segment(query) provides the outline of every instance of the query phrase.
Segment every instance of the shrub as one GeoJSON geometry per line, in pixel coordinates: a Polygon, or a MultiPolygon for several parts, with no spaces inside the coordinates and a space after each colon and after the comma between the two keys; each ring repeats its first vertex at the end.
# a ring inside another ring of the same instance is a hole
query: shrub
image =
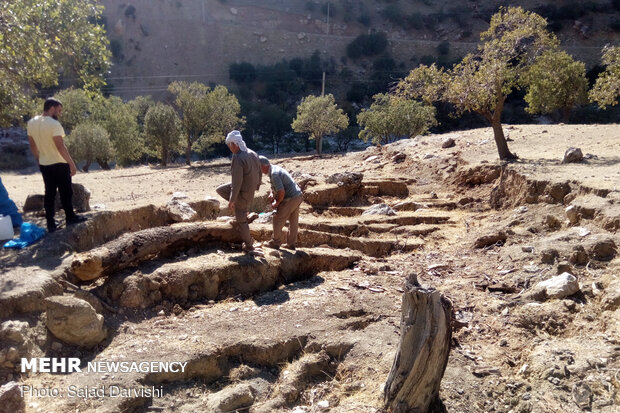
{"type": "Polygon", "coordinates": [[[106,164],[113,158],[113,148],[107,131],[101,126],[92,122],[85,122],[76,126],[67,139],[67,145],[69,151],[76,162],[83,161],[86,163],[83,169],[86,173],[91,163],[98,161],[106,164]]]}
{"type": "Polygon", "coordinates": [[[160,153],[160,159],[162,166],[166,166],[169,158],[173,152],[179,148],[181,133],[180,121],[176,113],[172,107],[161,103],[157,103],[149,108],[145,116],[145,133],[148,144],[160,153]]]}
{"type": "Polygon", "coordinates": [[[257,75],[255,67],[251,63],[245,62],[240,63],[232,63],[229,67],[229,78],[239,84],[247,83],[251,83],[256,79],[257,75]]]}
{"type": "Polygon", "coordinates": [[[387,35],[382,32],[380,33],[376,33],[365,35],[361,35],[357,37],[347,46],[347,56],[353,59],[359,58],[363,56],[373,56],[381,53],[387,48],[387,35]]]}
{"type": "Polygon", "coordinates": [[[450,43],[447,41],[442,41],[437,47],[437,53],[438,51],[439,55],[444,56],[448,55],[450,48],[450,43]]]}
{"type": "Polygon", "coordinates": [[[368,89],[366,84],[362,82],[356,81],[352,85],[348,92],[347,91],[346,97],[347,101],[359,103],[363,102],[366,96],[368,96],[368,89]]]}

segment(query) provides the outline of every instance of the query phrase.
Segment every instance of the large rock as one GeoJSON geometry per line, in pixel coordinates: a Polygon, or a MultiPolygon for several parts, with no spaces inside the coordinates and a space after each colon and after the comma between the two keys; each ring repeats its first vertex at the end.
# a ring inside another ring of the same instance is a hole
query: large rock
{"type": "Polygon", "coordinates": [[[32,194],[27,196],[26,200],[22,209],[24,213],[32,212],[36,212],[40,211],[44,209],[44,195],[38,194],[32,194]]]}
{"type": "Polygon", "coordinates": [[[13,320],[9,320],[4,322],[0,326],[0,340],[7,340],[11,341],[20,345],[25,343],[27,340],[27,333],[29,328],[29,324],[24,321],[13,320]]]}
{"type": "Polygon", "coordinates": [[[25,412],[25,401],[21,393],[19,383],[12,381],[0,387],[0,411],[5,412],[17,413],[21,413],[25,412]]]}
{"type": "Polygon", "coordinates": [[[565,153],[563,158],[562,163],[577,163],[582,161],[583,159],[583,154],[580,148],[569,147],[565,153]]]}
{"type": "MultiPolygon", "coordinates": [[[[80,184],[72,183],[73,196],[72,201],[74,210],[78,212],[86,212],[91,210],[89,202],[91,194],[87,188],[80,184]]],[[[38,194],[32,194],[27,196],[26,200],[23,207],[23,212],[38,212],[44,210],[44,195],[38,194]]],[[[59,193],[57,192],[55,203],[55,211],[62,209],[62,206],[59,193]]]]}
{"type": "Polygon", "coordinates": [[[606,310],[614,311],[620,308],[620,281],[612,284],[606,289],[601,301],[602,303],[602,307],[606,310]]]}
{"type": "Polygon", "coordinates": [[[246,408],[250,406],[254,403],[254,392],[252,386],[246,383],[242,383],[232,387],[228,387],[214,394],[210,395],[206,404],[207,408],[206,411],[217,413],[231,412],[246,408]]]}
{"type": "Polygon", "coordinates": [[[455,140],[452,138],[450,137],[443,139],[441,147],[445,149],[447,148],[451,148],[455,146],[455,140]]]}
{"type": "Polygon", "coordinates": [[[197,213],[189,204],[178,199],[173,199],[167,203],[165,208],[168,213],[171,220],[175,222],[186,222],[195,220],[197,217],[197,213]]]}
{"type": "Polygon", "coordinates": [[[370,207],[363,212],[362,215],[396,215],[396,211],[389,206],[390,205],[385,204],[381,203],[383,204],[377,204],[370,207]]]}
{"type": "Polygon", "coordinates": [[[556,298],[561,299],[574,294],[579,291],[579,284],[575,276],[566,272],[539,283],[534,286],[534,290],[537,291],[543,292],[547,298],[556,298]]]}
{"type": "MultiPolygon", "coordinates": [[[[78,212],[86,212],[91,210],[89,201],[90,203],[91,192],[85,187],[82,184],[72,183],[73,196],[72,201],[74,209],[78,212]]],[[[57,210],[61,208],[60,199],[59,194],[57,194],[55,205],[57,210]]]]}
{"type": "Polygon", "coordinates": [[[609,238],[605,238],[601,239],[597,237],[590,240],[587,244],[586,248],[590,256],[597,260],[602,261],[608,261],[614,258],[615,254],[616,256],[617,249],[616,245],[613,239],[609,238]]]}
{"type": "Polygon", "coordinates": [[[361,185],[363,177],[363,173],[347,172],[340,172],[342,173],[337,173],[330,176],[326,179],[327,184],[328,183],[340,185],[361,185]]]}
{"type": "Polygon", "coordinates": [[[54,336],[64,342],[82,347],[90,348],[96,345],[106,338],[107,332],[103,324],[103,316],[99,315],[89,303],[83,300],[68,296],[55,296],[50,297],[45,300],[47,308],[47,326],[54,336]]]}
{"type": "Polygon", "coordinates": [[[474,248],[484,248],[495,244],[499,244],[503,245],[507,238],[507,234],[503,231],[496,232],[481,236],[475,240],[474,244],[474,248]]]}
{"type": "Polygon", "coordinates": [[[574,205],[570,205],[565,209],[565,213],[568,220],[571,225],[576,225],[579,221],[579,214],[577,209],[574,205]]]}

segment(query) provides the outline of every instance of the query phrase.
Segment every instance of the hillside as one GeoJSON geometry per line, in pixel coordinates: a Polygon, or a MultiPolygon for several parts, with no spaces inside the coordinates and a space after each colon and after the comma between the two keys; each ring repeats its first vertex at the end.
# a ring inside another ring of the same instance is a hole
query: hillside
{"type": "MultiPolygon", "coordinates": [[[[346,47],[356,36],[374,31],[387,33],[389,52],[405,72],[423,61],[433,58],[448,62],[456,60],[475,48],[481,31],[486,30],[489,18],[503,2],[492,0],[455,3],[450,1],[364,1],[342,0],[330,2],[329,19],[326,1],[280,0],[101,0],[110,40],[115,57],[110,77],[111,92],[126,98],[149,94],[159,97],[173,79],[230,85],[228,70],[230,63],[246,61],[256,65],[272,64],[280,60],[309,56],[318,50],[323,61],[331,62],[337,74],[347,67],[352,73],[352,79],[328,78],[328,90],[337,90],[342,83],[366,76],[371,62],[364,59],[354,61],[346,58],[346,47]],[[443,52],[437,48],[443,43],[443,52]]],[[[618,44],[618,12],[613,1],[604,0],[587,2],[561,1],[528,1],[509,2],[548,15],[565,49],[590,67],[599,63],[601,49],[606,43],[618,44]]]]}

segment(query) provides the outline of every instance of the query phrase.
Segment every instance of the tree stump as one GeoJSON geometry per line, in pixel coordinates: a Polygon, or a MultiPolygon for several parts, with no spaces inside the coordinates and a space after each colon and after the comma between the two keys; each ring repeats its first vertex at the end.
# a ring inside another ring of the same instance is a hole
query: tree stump
{"type": "Polygon", "coordinates": [[[419,286],[414,274],[408,281],[403,297],[401,321],[401,333],[399,347],[385,386],[384,399],[386,408],[396,413],[414,412],[419,413],[426,413],[438,398],[440,385],[448,361],[451,339],[451,325],[452,303],[437,291],[424,289],[419,286]]]}

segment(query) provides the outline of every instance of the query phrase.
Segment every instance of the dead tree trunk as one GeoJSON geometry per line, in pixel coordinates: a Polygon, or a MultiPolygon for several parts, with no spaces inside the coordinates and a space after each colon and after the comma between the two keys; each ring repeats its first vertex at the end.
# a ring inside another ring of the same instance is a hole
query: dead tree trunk
{"type": "Polygon", "coordinates": [[[418,285],[414,275],[409,281],[403,297],[401,321],[401,333],[399,347],[385,386],[384,399],[386,408],[395,413],[413,412],[418,413],[426,413],[434,402],[438,400],[440,384],[447,364],[451,339],[451,324],[452,304],[437,291],[425,290],[418,285]]]}

